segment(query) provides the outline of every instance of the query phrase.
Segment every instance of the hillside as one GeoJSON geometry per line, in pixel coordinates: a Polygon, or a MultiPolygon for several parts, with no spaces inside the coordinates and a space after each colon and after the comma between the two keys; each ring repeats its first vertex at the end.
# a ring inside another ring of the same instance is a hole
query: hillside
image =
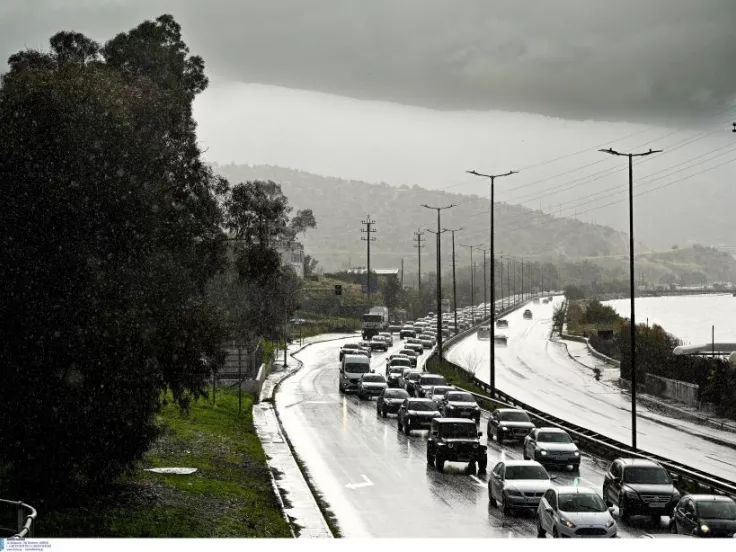
{"type": "MultiPolygon", "coordinates": [[[[366,242],[361,240],[361,222],[369,214],[376,223],[376,241],[371,245],[372,266],[376,268],[398,268],[403,258],[407,273],[417,272],[417,251],[413,246],[414,232],[419,228],[436,230],[436,212],[422,208],[422,204],[438,206],[456,204],[454,208],[444,212],[442,222],[445,228],[466,228],[456,234],[457,257],[467,263],[468,249],[458,246],[464,244],[487,246],[489,230],[488,199],[473,195],[463,195],[414,187],[398,187],[319,176],[300,171],[271,166],[223,165],[214,168],[232,183],[257,179],[274,181],[280,184],[291,205],[298,209],[312,208],[317,221],[317,229],[309,231],[303,240],[309,254],[316,258],[326,271],[365,264],[366,242]]],[[[610,228],[565,218],[558,218],[515,205],[496,203],[496,252],[552,260],[561,258],[623,255],[628,252],[627,236],[610,228]],[[510,231],[507,227],[516,227],[520,219],[525,221],[523,227],[510,231]]],[[[435,236],[427,232],[424,236],[426,243],[422,253],[422,271],[433,271],[435,264],[435,236]]],[[[449,233],[443,237],[443,257],[449,259],[451,242],[449,233]]]]}
{"type": "MultiPolygon", "coordinates": [[[[639,284],[653,286],[660,284],[676,283],[682,285],[700,285],[704,283],[725,282],[736,282],[736,258],[729,254],[711,247],[705,247],[697,244],[691,247],[674,249],[663,252],[647,252],[636,256],[636,276],[639,284]]],[[[629,274],[628,256],[604,257],[588,259],[588,269],[580,275],[584,283],[594,281],[628,280],[629,274]]]]}

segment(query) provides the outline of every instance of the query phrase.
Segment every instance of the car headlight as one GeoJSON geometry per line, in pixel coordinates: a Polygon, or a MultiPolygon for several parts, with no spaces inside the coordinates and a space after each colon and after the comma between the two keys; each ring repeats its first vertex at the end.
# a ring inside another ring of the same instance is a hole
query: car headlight
{"type": "Polygon", "coordinates": [[[576,525],[569,520],[565,519],[560,519],[561,523],[565,526],[571,529],[576,527],[576,525]]]}
{"type": "Polygon", "coordinates": [[[478,405],[474,405],[473,408],[474,410],[478,410],[480,409],[478,405]]]}
{"type": "Polygon", "coordinates": [[[509,496],[512,496],[519,497],[523,495],[518,491],[508,489],[510,490],[506,490],[506,494],[509,496]]]}
{"type": "Polygon", "coordinates": [[[580,456],[580,452],[579,451],[575,451],[574,454],[576,457],[579,456],[580,456]]]}
{"type": "Polygon", "coordinates": [[[703,533],[708,533],[710,530],[709,526],[705,524],[702,524],[700,527],[700,531],[703,533]]]}
{"type": "Polygon", "coordinates": [[[541,450],[539,451],[542,456],[546,456],[547,455],[547,451],[545,450],[541,450]]]}
{"type": "Polygon", "coordinates": [[[509,428],[505,426],[502,426],[499,428],[503,431],[508,431],[509,428]]]}
{"type": "Polygon", "coordinates": [[[605,525],[606,529],[609,529],[615,525],[615,521],[612,517],[605,525]]]}
{"type": "Polygon", "coordinates": [[[631,490],[626,490],[625,493],[625,497],[631,499],[638,499],[638,497],[637,493],[631,490]]]}

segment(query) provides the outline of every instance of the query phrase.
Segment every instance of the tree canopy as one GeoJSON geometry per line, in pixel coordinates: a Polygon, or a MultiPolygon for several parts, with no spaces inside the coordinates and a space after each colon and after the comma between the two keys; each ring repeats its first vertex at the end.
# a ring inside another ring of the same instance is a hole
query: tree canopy
{"type": "Polygon", "coordinates": [[[283,303],[278,287],[289,279],[272,244],[275,238],[292,238],[316,224],[310,211],[301,211],[290,221],[288,202],[275,183],[247,183],[231,187],[202,161],[191,103],[208,85],[202,58],[190,55],[175,18],[167,14],[117,35],[102,46],[80,33],[63,31],[51,37],[49,52],[26,51],[11,55],[0,89],[0,249],[0,367],[6,392],[0,406],[0,460],[27,497],[32,488],[44,496],[88,488],[114,479],[139,460],[158,432],[154,416],[169,391],[182,409],[205,394],[206,378],[222,359],[221,343],[233,333],[227,301],[214,300],[212,285],[227,274],[233,260],[248,313],[238,320],[262,333],[279,322],[272,316],[264,318],[264,302],[283,303]],[[228,230],[243,242],[229,249],[228,230]]]}

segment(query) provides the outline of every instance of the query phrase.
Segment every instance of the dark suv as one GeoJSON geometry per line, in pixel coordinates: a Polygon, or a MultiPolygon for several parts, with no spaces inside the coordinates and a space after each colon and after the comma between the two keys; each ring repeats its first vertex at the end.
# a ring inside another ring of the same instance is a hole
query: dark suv
{"type": "Polygon", "coordinates": [[[445,393],[443,400],[439,403],[439,407],[444,417],[451,418],[471,418],[477,425],[480,421],[481,415],[481,411],[474,397],[469,392],[452,390],[445,393]]]}
{"type": "Polygon", "coordinates": [[[406,435],[409,435],[412,430],[419,430],[429,428],[433,419],[442,417],[435,403],[430,399],[409,398],[404,400],[398,412],[397,422],[399,431],[403,430],[406,435]]]}
{"type": "Polygon", "coordinates": [[[519,440],[523,441],[530,431],[536,428],[526,411],[519,409],[505,408],[495,410],[490,417],[487,426],[487,430],[488,440],[493,435],[499,444],[503,443],[504,441],[519,440]]]}
{"type": "Polygon", "coordinates": [[[432,420],[430,432],[427,444],[427,463],[436,467],[438,471],[442,472],[446,461],[459,462],[468,462],[468,469],[469,473],[475,473],[476,469],[481,473],[486,472],[487,462],[486,447],[481,445],[479,439],[483,434],[477,431],[475,424],[472,420],[457,418],[439,418],[432,420]]]}
{"type": "Polygon", "coordinates": [[[609,507],[614,505],[618,507],[620,519],[625,520],[632,515],[640,515],[649,516],[658,524],[662,515],[671,516],[681,496],[668,472],[656,462],[649,460],[620,458],[613,462],[606,473],[602,489],[603,498],[609,507]]]}

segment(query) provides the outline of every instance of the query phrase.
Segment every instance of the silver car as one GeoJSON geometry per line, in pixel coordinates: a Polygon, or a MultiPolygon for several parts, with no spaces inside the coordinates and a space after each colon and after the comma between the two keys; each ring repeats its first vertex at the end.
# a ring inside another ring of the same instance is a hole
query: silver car
{"type": "Polygon", "coordinates": [[[489,500],[491,504],[500,507],[506,516],[512,511],[520,509],[533,510],[537,509],[544,493],[552,487],[552,480],[543,466],[538,462],[526,460],[512,460],[504,462],[499,462],[492,471],[488,480],[489,500]]]}
{"type": "Polygon", "coordinates": [[[542,538],[547,534],[551,534],[555,538],[612,538],[617,536],[617,525],[611,514],[612,508],[607,508],[601,497],[592,488],[567,486],[548,489],[540,502],[537,512],[537,525],[538,537],[542,538]]]}
{"type": "Polygon", "coordinates": [[[535,460],[546,466],[552,465],[565,468],[569,467],[573,470],[579,470],[581,455],[577,446],[568,433],[561,429],[552,427],[533,429],[524,440],[523,451],[523,458],[535,460]]]}

